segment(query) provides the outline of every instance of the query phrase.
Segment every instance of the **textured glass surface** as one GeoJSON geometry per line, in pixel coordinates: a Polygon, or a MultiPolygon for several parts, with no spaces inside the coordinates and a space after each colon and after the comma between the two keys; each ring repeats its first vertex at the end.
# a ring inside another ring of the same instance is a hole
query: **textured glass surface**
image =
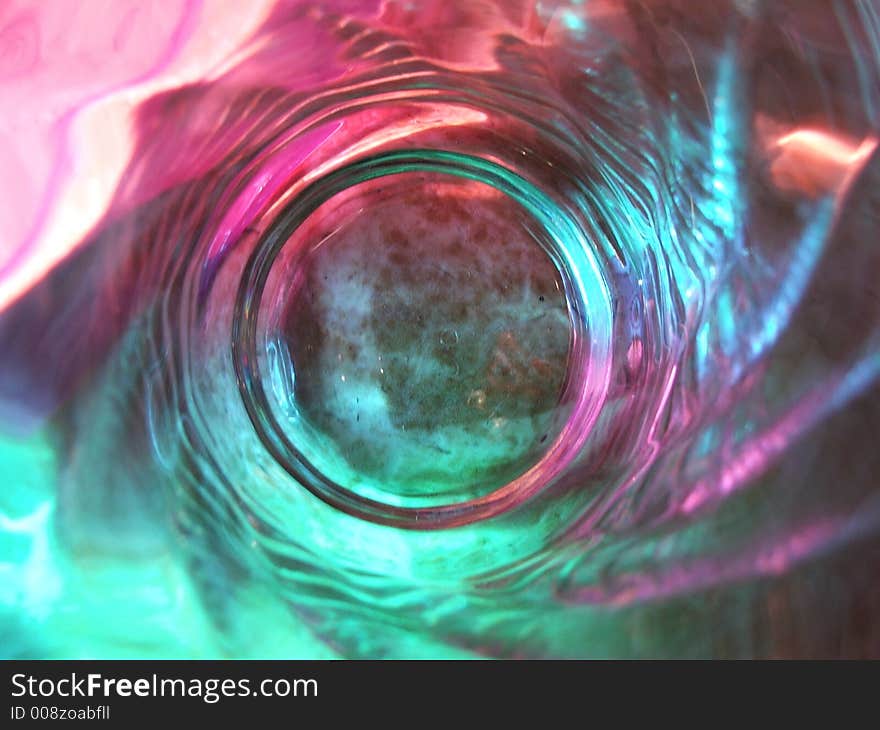
{"type": "Polygon", "coordinates": [[[880,151],[880,10],[875,0],[564,1],[416,0],[61,2],[3,3],[0,16],[0,653],[20,657],[657,657],[880,656],[880,151]]]}

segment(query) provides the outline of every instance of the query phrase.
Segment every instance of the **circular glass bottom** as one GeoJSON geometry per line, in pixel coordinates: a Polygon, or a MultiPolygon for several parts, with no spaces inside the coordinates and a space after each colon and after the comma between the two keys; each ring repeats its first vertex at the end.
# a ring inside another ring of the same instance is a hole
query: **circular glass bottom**
{"type": "Polygon", "coordinates": [[[605,379],[590,362],[606,363],[608,321],[591,314],[587,286],[604,303],[604,284],[580,232],[536,190],[504,169],[474,158],[427,151],[420,153],[395,153],[337,170],[306,189],[281,212],[247,264],[233,323],[233,357],[245,406],[264,444],[302,486],[341,509],[374,521],[418,528],[454,526],[502,512],[545,487],[579,451],[601,404],[605,379]]]}
{"type": "Polygon", "coordinates": [[[341,205],[322,205],[286,244],[303,252],[287,296],[278,347],[295,377],[288,418],[303,417],[328,443],[314,463],[333,481],[353,481],[396,495],[444,495],[460,499],[477,497],[510,482],[536,463],[564,424],[559,413],[572,334],[561,276],[529,228],[530,219],[515,201],[482,182],[409,172],[364,184],[341,205]]]}

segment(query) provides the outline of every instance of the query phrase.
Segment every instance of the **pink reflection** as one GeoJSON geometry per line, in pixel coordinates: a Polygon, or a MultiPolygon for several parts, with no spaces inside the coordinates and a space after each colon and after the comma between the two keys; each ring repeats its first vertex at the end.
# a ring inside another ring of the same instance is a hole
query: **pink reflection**
{"type": "Polygon", "coordinates": [[[3,133],[0,139],[0,193],[4,202],[0,207],[0,311],[71,251],[105,210],[130,153],[129,115],[138,102],[160,90],[203,78],[251,33],[268,9],[270,2],[206,3],[190,0],[151,2],[117,2],[110,0],[79,3],[13,0],[0,6],[0,117],[3,133]]]}

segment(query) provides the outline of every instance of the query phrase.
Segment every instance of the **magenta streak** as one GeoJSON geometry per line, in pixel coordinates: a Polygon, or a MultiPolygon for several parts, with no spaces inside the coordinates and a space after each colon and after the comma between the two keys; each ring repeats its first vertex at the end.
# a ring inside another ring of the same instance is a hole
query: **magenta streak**
{"type": "Polygon", "coordinates": [[[588,586],[560,592],[560,598],[567,603],[586,604],[621,607],[640,602],[664,599],[684,593],[708,589],[722,584],[745,580],[758,576],[782,575],[804,560],[874,531],[880,521],[880,500],[874,497],[850,515],[822,519],[804,524],[787,535],[769,540],[753,548],[737,554],[732,553],[687,561],[661,571],[633,573],[614,578],[604,586],[588,586]]]}
{"type": "Polygon", "coordinates": [[[220,260],[240,237],[245,228],[249,226],[272,197],[293,175],[308,158],[325,144],[343,125],[342,121],[334,123],[326,123],[306,133],[295,140],[266,163],[250,182],[244,191],[230,206],[209,246],[206,265],[210,271],[214,271],[220,260]]]}

